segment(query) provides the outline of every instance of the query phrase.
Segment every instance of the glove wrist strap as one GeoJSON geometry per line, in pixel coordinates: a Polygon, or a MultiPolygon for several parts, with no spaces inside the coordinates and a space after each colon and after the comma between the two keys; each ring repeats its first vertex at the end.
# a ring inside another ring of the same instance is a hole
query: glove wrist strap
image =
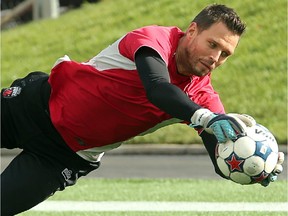
{"type": "Polygon", "coordinates": [[[201,126],[205,128],[210,120],[214,117],[215,117],[215,114],[209,110],[204,108],[201,108],[196,111],[191,118],[191,122],[190,127],[197,127],[201,126]]]}

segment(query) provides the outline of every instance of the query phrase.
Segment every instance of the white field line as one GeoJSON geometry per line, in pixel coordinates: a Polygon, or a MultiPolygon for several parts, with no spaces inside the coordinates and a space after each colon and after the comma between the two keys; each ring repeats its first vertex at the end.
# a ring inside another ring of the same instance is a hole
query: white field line
{"type": "Polygon", "coordinates": [[[266,212],[288,212],[288,202],[221,202],[162,202],[128,201],[44,201],[30,210],[35,211],[47,211],[51,212],[60,211],[78,211],[97,212],[126,211],[139,211],[144,212],[148,211],[161,212],[170,211],[181,212],[185,211],[192,212],[220,212],[224,211],[239,212],[247,211],[266,212]]]}

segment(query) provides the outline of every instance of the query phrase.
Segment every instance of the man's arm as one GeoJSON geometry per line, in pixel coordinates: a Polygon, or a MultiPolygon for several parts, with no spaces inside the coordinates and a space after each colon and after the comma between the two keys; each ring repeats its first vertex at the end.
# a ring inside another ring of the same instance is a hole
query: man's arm
{"type": "Polygon", "coordinates": [[[242,126],[232,117],[224,114],[220,115],[215,114],[209,110],[202,107],[195,103],[178,87],[170,83],[169,73],[165,63],[157,52],[151,48],[147,47],[142,47],[135,53],[135,62],[141,80],[146,91],[146,94],[149,101],[160,109],[174,117],[191,123],[191,127],[200,127],[206,130],[208,130],[215,135],[218,141],[222,143],[229,139],[236,139],[236,133],[240,135],[243,131],[242,126]]]}
{"type": "MultiPolygon", "coordinates": [[[[156,106],[173,116],[186,121],[190,122],[191,117],[195,111],[201,107],[192,101],[190,99],[183,91],[176,86],[170,83],[170,79],[169,74],[167,67],[165,63],[157,52],[150,48],[146,47],[142,47],[137,51],[135,59],[136,64],[139,75],[142,81],[147,94],[148,99],[156,106]]],[[[215,155],[215,149],[218,141],[214,135],[203,131],[200,135],[202,139],[206,149],[210,157],[215,168],[216,173],[225,178],[226,178],[221,172],[218,167],[216,162],[215,155]]]]}
{"type": "Polygon", "coordinates": [[[142,47],[136,52],[135,59],[136,66],[141,80],[143,84],[146,91],[146,95],[150,102],[165,112],[176,118],[190,122],[191,118],[195,111],[202,107],[190,100],[190,98],[178,87],[170,83],[170,79],[169,74],[167,67],[165,63],[160,56],[156,51],[150,48],[146,47],[142,47]]]}

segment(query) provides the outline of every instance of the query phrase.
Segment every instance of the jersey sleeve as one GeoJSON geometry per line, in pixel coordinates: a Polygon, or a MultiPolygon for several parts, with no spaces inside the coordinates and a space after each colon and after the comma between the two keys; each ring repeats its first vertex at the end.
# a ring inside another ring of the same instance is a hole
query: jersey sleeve
{"type": "Polygon", "coordinates": [[[223,114],[225,113],[225,109],[222,103],[218,93],[215,91],[211,83],[210,75],[203,77],[193,77],[193,81],[196,83],[192,86],[189,86],[186,91],[191,100],[203,107],[208,109],[213,112],[219,114],[223,114]]]}
{"type": "Polygon", "coordinates": [[[120,54],[126,57],[132,61],[135,61],[135,55],[138,49],[145,46],[151,48],[157,52],[168,66],[169,55],[170,56],[171,55],[171,51],[170,34],[171,29],[167,29],[162,27],[156,26],[149,26],[143,28],[137,29],[126,34],[119,44],[119,46],[120,54]]]}

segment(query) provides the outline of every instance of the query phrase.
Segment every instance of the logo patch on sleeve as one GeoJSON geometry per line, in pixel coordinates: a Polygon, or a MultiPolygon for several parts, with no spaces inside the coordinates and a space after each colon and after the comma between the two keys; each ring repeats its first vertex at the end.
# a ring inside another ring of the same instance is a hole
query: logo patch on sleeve
{"type": "Polygon", "coordinates": [[[21,87],[15,86],[16,87],[11,87],[4,90],[2,94],[3,97],[6,98],[10,98],[18,96],[21,92],[21,87]]]}

